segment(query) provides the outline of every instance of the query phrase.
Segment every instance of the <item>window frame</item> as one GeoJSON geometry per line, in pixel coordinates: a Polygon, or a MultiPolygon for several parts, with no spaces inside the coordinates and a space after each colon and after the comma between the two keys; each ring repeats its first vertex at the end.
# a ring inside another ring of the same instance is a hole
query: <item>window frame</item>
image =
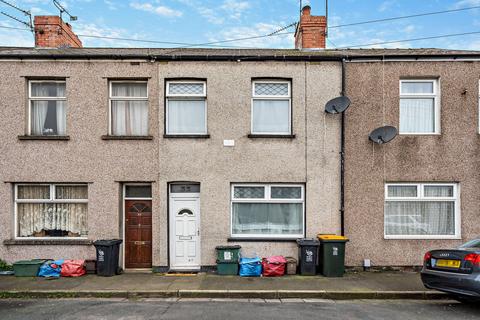
{"type": "Polygon", "coordinates": [[[208,117],[208,111],[207,88],[207,80],[166,80],[165,93],[165,135],[182,136],[191,136],[208,135],[208,125],[207,121],[208,117]],[[203,98],[205,111],[204,128],[203,132],[192,132],[184,133],[170,132],[169,121],[169,100],[187,100],[198,101],[202,100],[203,98]],[[170,84],[203,84],[203,90],[202,94],[170,94],[170,84]]]}
{"type": "MultiPolygon", "coordinates": [[[[150,131],[150,116],[149,93],[149,85],[148,80],[116,80],[112,79],[108,81],[109,91],[108,97],[109,101],[108,124],[108,135],[115,137],[121,137],[124,135],[117,135],[113,134],[112,129],[112,101],[147,101],[147,116],[148,120],[147,135],[150,131]],[[142,83],[146,84],[146,97],[122,97],[118,96],[112,97],[112,83],[142,83]]],[[[131,134],[126,136],[132,136],[131,134]]]]}
{"type": "Polygon", "coordinates": [[[281,184],[275,183],[276,184],[247,183],[232,183],[230,190],[230,235],[232,239],[247,239],[251,238],[258,239],[265,239],[280,240],[284,239],[293,240],[305,237],[306,230],[305,191],[305,184],[281,184]],[[302,234],[289,235],[259,234],[234,234],[233,229],[233,203],[302,203],[303,218],[302,219],[302,234]],[[271,198],[271,187],[301,187],[301,199],[285,199],[271,198]],[[264,198],[234,198],[234,187],[264,187],[265,189],[264,198]]]}
{"type": "MultiPolygon", "coordinates": [[[[133,201],[138,200],[152,200],[153,198],[153,192],[152,183],[144,183],[141,182],[137,183],[124,183],[123,186],[122,195],[123,193],[123,202],[133,200],[133,201]],[[128,186],[148,186],[152,189],[151,190],[152,195],[149,197],[127,197],[126,192],[126,190],[128,186]]],[[[125,211],[125,203],[123,203],[124,209],[125,211]]]]}
{"type": "Polygon", "coordinates": [[[440,88],[440,79],[436,78],[432,78],[428,79],[400,79],[399,84],[399,135],[441,135],[441,106],[440,99],[441,95],[440,88]],[[434,132],[402,132],[400,129],[400,108],[402,99],[434,99],[434,132]],[[416,82],[425,83],[433,83],[433,93],[402,93],[402,83],[414,83],[416,82]]]}
{"type": "MultiPolygon", "coordinates": [[[[62,80],[57,80],[40,79],[36,80],[28,80],[28,93],[27,122],[28,120],[27,129],[27,136],[39,136],[41,137],[49,135],[32,135],[32,101],[67,101],[67,83],[66,79],[62,80]],[[32,97],[32,83],[65,83],[65,96],[61,97],[32,97]]],[[[65,132],[66,131],[65,135],[55,135],[58,136],[68,136],[68,125],[66,124],[65,132]]],[[[68,103],[66,109],[68,109],[68,103]]],[[[66,116],[67,118],[67,113],[66,116]]]]}
{"type": "Polygon", "coordinates": [[[18,236],[18,218],[17,214],[18,210],[18,204],[25,203],[87,203],[87,216],[88,214],[88,207],[89,199],[55,199],[55,186],[82,186],[87,187],[87,194],[88,192],[88,183],[15,183],[14,186],[14,239],[17,240],[64,240],[68,241],[83,240],[88,239],[88,236],[70,237],[22,237],[18,236]],[[50,199],[18,199],[18,186],[49,186],[50,190],[50,199]]]}
{"type": "Polygon", "coordinates": [[[432,183],[385,183],[384,196],[384,209],[383,213],[384,217],[384,239],[397,239],[402,240],[406,239],[419,240],[431,240],[435,239],[442,240],[452,240],[461,239],[461,215],[460,208],[461,210],[460,202],[461,198],[460,189],[460,185],[456,183],[430,182],[432,183]],[[449,202],[453,201],[454,203],[455,235],[386,235],[386,203],[392,201],[419,202],[424,201],[449,202]],[[394,197],[388,196],[388,186],[417,186],[417,197],[394,197]],[[448,186],[453,187],[453,197],[428,197],[424,196],[425,191],[425,187],[429,187],[432,186],[448,186]]]}
{"type": "Polygon", "coordinates": [[[250,119],[251,129],[250,127],[251,134],[256,135],[270,135],[274,136],[283,135],[287,136],[292,134],[292,91],[291,80],[277,80],[273,79],[271,80],[253,80],[251,90],[252,97],[251,98],[251,107],[250,111],[251,115],[250,119]],[[268,132],[254,131],[253,123],[254,113],[254,100],[288,100],[289,104],[288,117],[288,132],[268,132]],[[288,84],[288,96],[268,95],[255,95],[255,88],[256,84],[268,84],[273,83],[288,84]]]}

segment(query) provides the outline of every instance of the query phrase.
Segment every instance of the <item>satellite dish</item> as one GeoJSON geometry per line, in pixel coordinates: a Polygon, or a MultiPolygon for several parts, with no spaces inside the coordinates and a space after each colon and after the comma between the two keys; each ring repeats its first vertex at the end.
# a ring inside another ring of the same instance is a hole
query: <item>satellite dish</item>
{"type": "Polygon", "coordinates": [[[345,96],[341,96],[331,100],[327,103],[325,107],[325,111],[330,114],[335,114],[344,112],[350,105],[351,102],[349,98],[345,96]]]}
{"type": "Polygon", "coordinates": [[[395,127],[391,126],[385,126],[376,129],[371,132],[369,136],[369,139],[375,143],[380,144],[387,143],[394,139],[395,138],[397,134],[397,130],[395,127]]]}

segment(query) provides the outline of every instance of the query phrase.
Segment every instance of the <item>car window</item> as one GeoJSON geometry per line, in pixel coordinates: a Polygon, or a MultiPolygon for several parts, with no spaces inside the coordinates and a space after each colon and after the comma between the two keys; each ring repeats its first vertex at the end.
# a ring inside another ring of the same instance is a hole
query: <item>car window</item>
{"type": "Polygon", "coordinates": [[[470,241],[460,246],[459,248],[480,248],[480,239],[477,239],[470,241]]]}

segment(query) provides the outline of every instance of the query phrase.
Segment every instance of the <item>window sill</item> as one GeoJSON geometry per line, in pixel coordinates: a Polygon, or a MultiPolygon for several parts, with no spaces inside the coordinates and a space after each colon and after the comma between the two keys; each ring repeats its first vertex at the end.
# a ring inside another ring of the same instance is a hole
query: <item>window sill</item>
{"type": "Polygon", "coordinates": [[[384,236],[384,240],[427,240],[425,241],[432,240],[462,240],[462,236],[384,236]]]}
{"type": "Polygon", "coordinates": [[[56,140],[65,141],[70,140],[70,136],[64,136],[52,135],[48,136],[48,135],[43,136],[25,135],[21,135],[23,136],[18,136],[18,139],[21,140],[56,140]]]}
{"type": "Polygon", "coordinates": [[[441,136],[441,133],[400,133],[397,135],[402,136],[441,136]]]}
{"type": "Polygon", "coordinates": [[[265,138],[286,139],[295,139],[296,135],[294,134],[289,134],[281,135],[283,134],[278,135],[278,134],[273,135],[265,134],[248,134],[248,138],[255,139],[261,138],[265,138]]]}
{"type": "Polygon", "coordinates": [[[289,238],[237,238],[231,237],[227,239],[227,242],[295,242],[296,244],[296,237],[295,239],[289,238]]]}
{"type": "Polygon", "coordinates": [[[4,240],[3,243],[5,245],[92,245],[93,241],[86,239],[75,239],[72,238],[68,239],[14,239],[4,240]]]}
{"type": "Polygon", "coordinates": [[[120,136],[108,135],[104,135],[100,138],[103,140],[153,140],[153,136],[147,135],[149,136],[120,136]]]}
{"type": "Polygon", "coordinates": [[[208,139],[210,138],[210,134],[190,134],[186,135],[170,134],[164,134],[163,137],[169,139],[208,139]]]}

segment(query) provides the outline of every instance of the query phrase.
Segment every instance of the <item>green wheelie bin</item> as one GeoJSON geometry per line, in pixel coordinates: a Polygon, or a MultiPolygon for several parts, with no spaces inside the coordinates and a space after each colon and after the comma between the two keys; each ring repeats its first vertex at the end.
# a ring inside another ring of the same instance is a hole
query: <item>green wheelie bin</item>
{"type": "Polygon", "coordinates": [[[217,256],[217,273],[220,275],[237,275],[239,270],[239,262],[240,252],[241,246],[237,245],[233,245],[229,246],[216,246],[217,256]]]}
{"type": "Polygon", "coordinates": [[[317,235],[320,242],[319,269],[319,272],[326,277],[343,277],[345,270],[345,244],[349,241],[346,237],[334,235],[317,235]]]}

